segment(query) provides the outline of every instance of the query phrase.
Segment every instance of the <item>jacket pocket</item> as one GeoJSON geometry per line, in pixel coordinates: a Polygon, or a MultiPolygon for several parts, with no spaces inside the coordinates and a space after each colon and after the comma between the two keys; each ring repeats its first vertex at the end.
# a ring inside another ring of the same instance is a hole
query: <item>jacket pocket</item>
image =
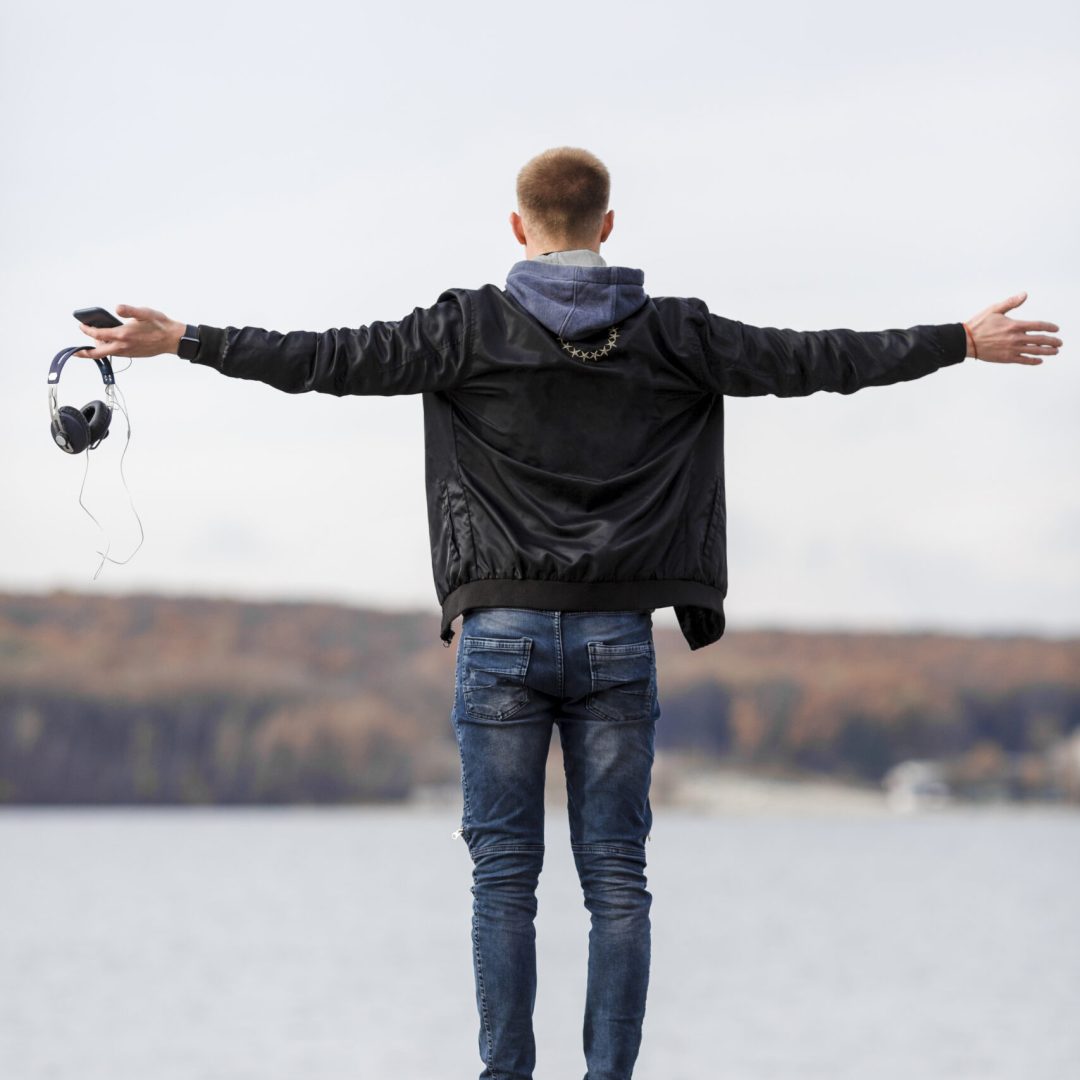
{"type": "Polygon", "coordinates": [[[587,643],[589,657],[591,689],[585,700],[586,709],[605,721],[639,721],[651,718],[657,697],[657,690],[654,643],[650,640],[632,643],[614,644],[592,641],[587,643]]]}
{"type": "Polygon", "coordinates": [[[532,639],[527,637],[515,638],[488,638],[465,636],[462,641],[463,663],[462,689],[466,714],[471,719],[482,722],[496,722],[506,720],[522,709],[529,700],[529,692],[525,682],[531,651],[532,639]]]}
{"type": "Polygon", "coordinates": [[[723,482],[722,477],[718,476],[714,485],[709,516],[702,544],[702,561],[707,568],[715,565],[718,549],[722,544],[721,538],[726,526],[726,517],[723,482]]]}
{"type": "Polygon", "coordinates": [[[442,510],[447,539],[452,557],[456,560],[460,560],[460,552],[457,541],[457,537],[454,525],[448,485],[445,480],[440,480],[442,510]]]}

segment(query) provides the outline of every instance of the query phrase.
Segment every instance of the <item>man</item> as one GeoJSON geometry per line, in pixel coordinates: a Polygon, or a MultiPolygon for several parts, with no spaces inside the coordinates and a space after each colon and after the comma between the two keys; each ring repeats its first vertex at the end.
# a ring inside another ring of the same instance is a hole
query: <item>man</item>
{"type": "Polygon", "coordinates": [[[99,343],[85,356],[146,356],[170,351],[234,377],[259,380],[291,393],[313,390],[338,395],[423,393],[427,500],[435,588],[442,610],[441,638],[449,646],[453,619],[462,616],[451,721],[461,754],[462,828],[473,864],[473,958],[483,1079],[526,1080],[534,1070],[535,892],[544,854],[543,779],[553,724],[558,726],[565,765],[572,850],[591,919],[584,1036],[588,1080],[630,1078],[639,1049],[649,975],[651,895],[645,887],[645,846],[652,820],[649,791],[658,705],[651,611],[672,605],[690,649],[701,648],[723,635],[726,583],[723,397],[840,392],[914,379],[970,357],[992,362],[1038,364],[1061,346],[1054,324],[1009,319],[1024,294],[987,308],[968,322],[865,333],[842,330],[807,332],[751,327],[711,313],[701,300],[647,296],[642,271],[607,265],[598,252],[613,230],[607,168],[584,149],[558,148],[539,155],[521,169],[511,227],[527,258],[511,267],[505,288],[453,289],[399,321],[317,333],[186,326],[148,308],[117,307],[130,321],[115,329],[82,328],[99,343]]]}

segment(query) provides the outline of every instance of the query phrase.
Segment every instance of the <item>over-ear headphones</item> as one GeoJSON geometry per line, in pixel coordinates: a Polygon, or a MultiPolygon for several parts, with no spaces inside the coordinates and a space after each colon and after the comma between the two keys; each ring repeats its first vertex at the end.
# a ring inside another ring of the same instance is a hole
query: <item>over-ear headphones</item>
{"type": "Polygon", "coordinates": [[[94,358],[106,388],[105,401],[95,399],[80,409],[65,405],[57,407],[57,388],[63,367],[72,355],[88,347],[81,345],[63,349],[53,358],[48,375],[52,439],[61,449],[70,454],[78,454],[89,448],[94,449],[107,436],[115,403],[115,378],[109,358],[94,358]]]}

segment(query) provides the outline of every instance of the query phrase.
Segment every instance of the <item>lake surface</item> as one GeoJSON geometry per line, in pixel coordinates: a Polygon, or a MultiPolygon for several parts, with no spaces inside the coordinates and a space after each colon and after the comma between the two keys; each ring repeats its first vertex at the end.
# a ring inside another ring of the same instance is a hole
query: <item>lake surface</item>
{"type": "MultiPolygon", "coordinates": [[[[0,1077],[10,1080],[464,1080],[480,1074],[470,947],[471,863],[463,840],[450,837],[460,821],[460,805],[447,808],[7,809],[0,811],[0,1077]]],[[[1080,813],[1063,810],[953,810],[902,817],[711,817],[656,806],[647,869],[653,900],[653,967],[637,1080],[1063,1080],[1080,1075],[1080,813]]],[[[549,811],[538,921],[537,1080],[580,1080],[585,1070],[580,1047],[588,923],[570,854],[565,816],[549,811]]]]}

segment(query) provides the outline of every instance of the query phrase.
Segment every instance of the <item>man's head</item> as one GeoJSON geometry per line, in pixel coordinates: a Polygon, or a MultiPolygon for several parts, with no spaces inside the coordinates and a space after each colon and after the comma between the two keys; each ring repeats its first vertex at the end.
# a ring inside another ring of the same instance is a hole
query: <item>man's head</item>
{"type": "Polygon", "coordinates": [[[584,149],[562,147],[547,150],[533,158],[520,170],[517,180],[518,212],[510,214],[510,223],[517,241],[526,246],[526,258],[549,251],[587,248],[597,252],[612,230],[614,215],[608,208],[610,177],[607,169],[599,159],[584,149]]]}

